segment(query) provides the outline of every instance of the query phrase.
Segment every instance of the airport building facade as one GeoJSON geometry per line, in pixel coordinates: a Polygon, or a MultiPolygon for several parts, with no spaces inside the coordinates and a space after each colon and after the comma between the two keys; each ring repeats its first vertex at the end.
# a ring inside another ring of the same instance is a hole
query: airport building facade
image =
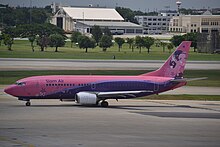
{"type": "Polygon", "coordinates": [[[209,33],[219,31],[220,31],[220,15],[213,15],[208,11],[207,11],[202,15],[183,15],[172,17],[170,21],[169,27],[169,31],[171,32],[186,33],[195,32],[204,33],[202,32],[209,33]]]}
{"type": "Polygon", "coordinates": [[[100,26],[102,28],[108,27],[112,33],[119,34],[142,34],[143,32],[143,27],[139,25],[129,22],[125,22],[123,17],[113,8],[105,8],[85,7],[60,7],[59,9],[54,15],[51,20],[51,23],[63,29],[67,32],[78,31],[82,33],[90,33],[93,26],[96,25],[100,26]]]}
{"type": "Polygon", "coordinates": [[[146,34],[163,34],[168,32],[169,30],[169,25],[170,19],[174,16],[179,16],[179,14],[175,11],[162,11],[156,16],[135,16],[135,18],[138,22],[139,24],[143,26],[145,31],[143,32],[146,34]]]}

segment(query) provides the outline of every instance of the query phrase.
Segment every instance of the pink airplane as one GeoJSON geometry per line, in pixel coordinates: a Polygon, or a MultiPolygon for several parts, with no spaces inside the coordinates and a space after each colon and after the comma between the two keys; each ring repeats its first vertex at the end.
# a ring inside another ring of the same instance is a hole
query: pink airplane
{"type": "Polygon", "coordinates": [[[107,99],[124,99],[141,97],[156,94],[177,88],[186,85],[187,82],[185,78],[183,78],[183,74],[191,43],[190,41],[183,41],[175,51],[171,55],[168,59],[158,70],[140,75],[134,76],[106,76],[84,75],[75,76],[71,75],[68,76],[64,75],[35,76],[22,79],[17,81],[15,84],[11,85],[4,90],[6,93],[16,97],[20,100],[27,101],[26,106],[31,106],[30,99],[59,99],[62,101],[74,101],[77,103],[84,105],[97,105],[100,103],[102,107],[107,107],[108,105],[107,99]]]}

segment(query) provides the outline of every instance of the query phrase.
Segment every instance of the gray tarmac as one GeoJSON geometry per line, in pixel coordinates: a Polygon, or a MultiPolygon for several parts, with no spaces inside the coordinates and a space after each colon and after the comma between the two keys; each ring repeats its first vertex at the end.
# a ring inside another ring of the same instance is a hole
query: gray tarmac
{"type": "Polygon", "coordinates": [[[0,95],[0,147],[58,147],[62,146],[69,147],[114,147],[118,146],[123,147],[144,147],[148,146],[155,147],[161,146],[166,147],[181,147],[190,146],[195,147],[220,146],[220,101],[192,101],[136,100],[121,100],[118,102],[111,100],[109,108],[105,108],[88,106],[80,106],[71,102],[60,102],[57,100],[33,100],[31,107],[23,106],[25,102],[19,101],[15,98],[3,93],[1,88],[0,95]]]}
{"type": "MultiPolygon", "coordinates": [[[[2,71],[15,70],[154,70],[159,68],[164,62],[163,60],[85,60],[63,59],[40,59],[18,58],[0,58],[0,68],[2,71]]],[[[186,69],[195,70],[211,70],[220,69],[220,61],[189,61],[186,65],[186,69]]]]}

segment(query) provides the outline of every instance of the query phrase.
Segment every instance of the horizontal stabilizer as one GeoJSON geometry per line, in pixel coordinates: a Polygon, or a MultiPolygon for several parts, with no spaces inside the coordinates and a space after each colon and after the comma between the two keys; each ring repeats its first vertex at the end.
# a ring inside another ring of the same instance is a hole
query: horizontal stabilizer
{"type": "Polygon", "coordinates": [[[199,78],[183,78],[170,80],[173,82],[186,82],[200,80],[204,80],[208,78],[209,77],[203,77],[199,78]]]}

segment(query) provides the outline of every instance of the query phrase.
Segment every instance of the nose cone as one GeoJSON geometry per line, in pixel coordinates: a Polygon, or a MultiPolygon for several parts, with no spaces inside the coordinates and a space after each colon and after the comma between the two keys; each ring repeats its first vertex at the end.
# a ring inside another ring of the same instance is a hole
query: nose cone
{"type": "Polygon", "coordinates": [[[15,95],[16,91],[16,85],[11,85],[7,87],[4,89],[4,92],[10,95],[15,96],[17,95],[15,95]]]}

